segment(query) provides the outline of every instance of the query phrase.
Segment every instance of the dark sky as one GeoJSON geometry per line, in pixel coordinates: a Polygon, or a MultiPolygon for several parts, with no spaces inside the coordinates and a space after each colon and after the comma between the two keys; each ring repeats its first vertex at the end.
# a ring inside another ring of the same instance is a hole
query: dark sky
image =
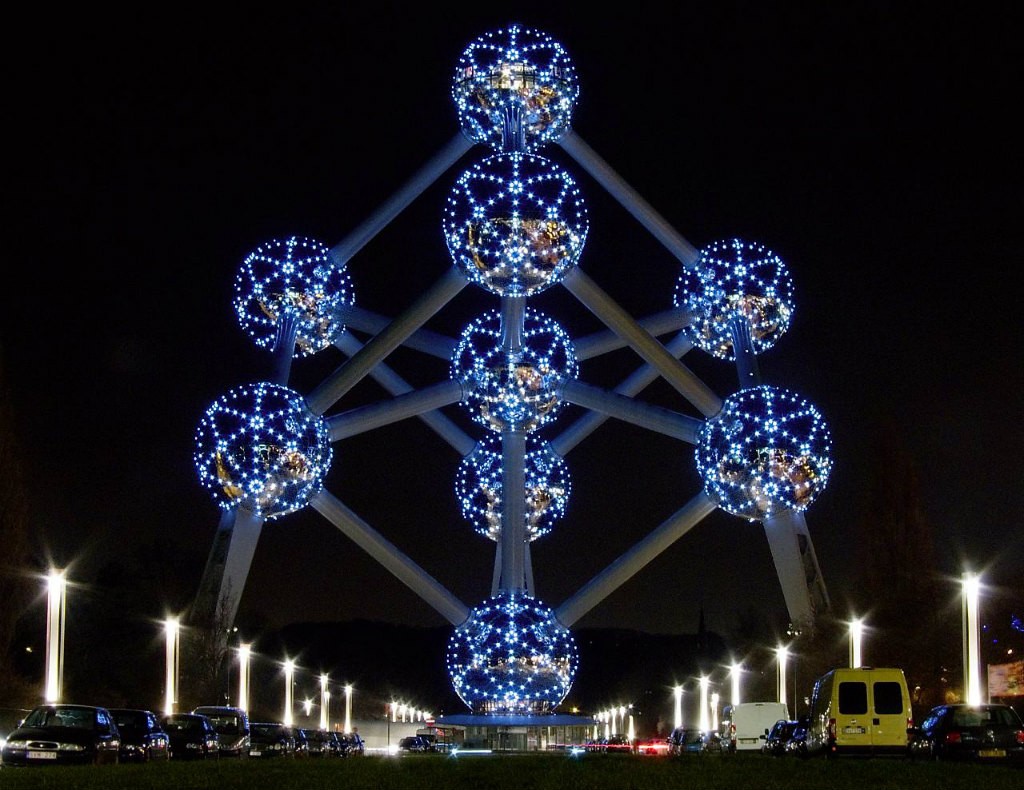
{"type": "MultiPolygon", "coordinates": [[[[3,362],[25,453],[33,532],[40,553],[85,574],[108,557],[140,557],[142,572],[166,581],[153,617],[187,604],[197,587],[219,514],[191,466],[193,432],[207,407],[230,388],[269,376],[269,356],[252,348],[230,308],[234,276],[245,255],[265,241],[300,234],[332,246],[342,240],[459,132],[449,84],[459,56],[475,37],[515,22],[550,33],[567,47],[581,82],[573,130],[696,248],[733,235],[761,242],[783,257],[795,282],[796,309],[790,330],[759,362],[764,381],[802,393],[822,411],[832,428],[835,464],[830,485],[806,516],[825,581],[839,616],[859,582],[852,571],[860,512],[878,462],[868,449],[881,426],[892,425],[915,466],[944,572],[957,577],[968,563],[1006,585],[1024,578],[1020,497],[1024,480],[1020,292],[1022,195],[1020,129],[1012,111],[1020,88],[1019,12],[1013,4],[978,4],[954,12],[931,5],[754,3],[620,4],[584,16],[556,5],[455,14],[380,4],[209,16],[161,8],[108,17],[93,8],[54,12],[9,30],[5,176],[9,208],[2,333],[3,362]]],[[[575,485],[566,519],[533,547],[537,596],[555,608],[699,491],[691,446],[611,421],[566,457],[575,485]]],[[[326,487],[471,607],[488,596],[495,547],[461,520],[452,493],[459,455],[415,419],[339,443],[326,487]]],[[[777,615],[785,608],[761,526],[716,512],[579,621],[579,627],[625,627],[665,633],[693,631],[702,604],[710,627],[726,632],[749,605],[777,615]]],[[[243,599],[240,617],[275,622],[361,618],[437,626],[446,621],[315,512],[304,511],[266,524],[243,599]]],[[[457,175],[490,151],[476,147],[348,263],[358,305],[395,317],[452,265],[440,231],[444,200],[457,175]]],[[[680,264],[559,148],[543,151],[575,176],[589,207],[590,233],[580,266],[635,318],[669,309],[680,264]]],[[[600,328],[560,286],[537,297],[537,306],[579,337],[600,328]]],[[[496,300],[472,285],[427,327],[453,335],[496,300]]],[[[306,394],[345,359],[333,348],[293,365],[290,386],[306,394]]],[[[640,361],[626,352],[581,363],[582,380],[610,387],[640,361]]],[[[737,387],[733,366],[692,351],[684,361],[724,398],[737,387]]],[[[419,385],[446,377],[446,364],[403,349],[388,363],[419,385]]],[[[367,379],[328,414],[383,397],[367,379]]],[[[657,384],[645,398],[697,416],[675,393],[657,384]]],[[[581,414],[570,409],[550,436],[581,414]]],[[[476,432],[454,406],[445,413],[476,432]]]]}

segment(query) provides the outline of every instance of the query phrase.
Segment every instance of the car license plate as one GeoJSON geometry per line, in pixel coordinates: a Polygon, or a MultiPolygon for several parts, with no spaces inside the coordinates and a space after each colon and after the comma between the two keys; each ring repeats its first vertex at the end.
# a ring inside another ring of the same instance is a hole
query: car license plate
{"type": "Polygon", "coordinates": [[[252,756],[257,757],[261,755],[261,751],[259,750],[250,750],[248,755],[252,756]]]}
{"type": "Polygon", "coordinates": [[[51,760],[57,760],[57,752],[53,751],[33,751],[29,750],[27,754],[28,759],[51,760]]]}
{"type": "Polygon", "coordinates": [[[988,749],[984,750],[979,750],[978,754],[979,758],[1002,758],[1006,756],[1005,750],[1001,749],[988,749]]]}
{"type": "Polygon", "coordinates": [[[865,734],[865,727],[847,726],[849,727],[844,727],[843,732],[845,734],[865,734]]]}

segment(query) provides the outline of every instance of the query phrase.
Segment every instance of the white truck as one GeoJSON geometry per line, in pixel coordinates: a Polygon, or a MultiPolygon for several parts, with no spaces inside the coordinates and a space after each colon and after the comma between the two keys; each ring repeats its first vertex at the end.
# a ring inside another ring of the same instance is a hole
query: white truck
{"type": "Polygon", "coordinates": [[[723,711],[722,723],[723,733],[722,737],[723,745],[729,752],[734,752],[760,750],[768,733],[777,721],[790,719],[786,704],[779,702],[749,702],[725,707],[723,711]]]}

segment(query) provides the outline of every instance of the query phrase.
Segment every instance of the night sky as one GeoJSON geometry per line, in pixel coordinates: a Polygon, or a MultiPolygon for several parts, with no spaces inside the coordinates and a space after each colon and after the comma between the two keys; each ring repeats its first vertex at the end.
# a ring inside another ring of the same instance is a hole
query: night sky
{"type": "MultiPolygon", "coordinates": [[[[953,12],[933,5],[756,3],[622,4],[582,18],[554,4],[460,14],[381,3],[211,16],[152,8],[115,19],[93,8],[48,13],[9,31],[5,175],[8,230],[0,352],[22,444],[36,553],[86,577],[107,559],[123,557],[162,585],[152,616],[183,610],[196,590],[220,514],[192,468],[193,433],[207,406],[234,387],[270,376],[270,359],[239,329],[231,304],[234,277],[245,255],[266,241],[299,234],[334,247],[459,132],[449,85],[460,54],[475,37],[515,22],[547,32],[567,47],[580,81],[574,131],[694,247],[733,236],[761,242],[784,258],[794,282],[796,306],[790,330],[759,362],[764,382],[795,390],[820,408],[832,430],[835,462],[830,485],[806,515],[820,565],[838,616],[857,586],[852,560],[868,487],[878,468],[871,440],[890,425],[916,470],[943,572],[955,578],[969,565],[996,583],[1021,586],[1024,570],[1020,499],[1024,481],[1019,228],[1024,207],[1019,123],[1013,119],[1020,71],[1019,12],[1013,4],[979,4],[953,12]]],[[[574,489],[566,518],[532,547],[537,596],[553,609],[699,492],[691,445],[611,421],[567,455],[574,489]]],[[[416,419],[337,443],[325,487],[471,607],[489,595],[495,544],[474,533],[458,513],[453,490],[459,455],[416,419]]],[[[579,621],[578,627],[624,627],[663,633],[693,632],[702,606],[710,628],[726,632],[749,605],[774,617],[786,611],[762,527],[717,511],[579,621]]],[[[311,509],[265,524],[239,617],[271,624],[362,617],[412,625],[442,626],[444,619],[311,509]]],[[[440,228],[444,200],[460,172],[491,151],[475,147],[348,263],[359,307],[396,317],[452,265],[440,228]]],[[[556,145],[541,152],[573,174],[587,201],[591,229],[580,266],[634,318],[669,310],[680,263],[556,145]]],[[[555,287],[531,301],[578,337],[602,328],[565,289],[555,287]]],[[[453,336],[497,299],[470,285],[427,327],[453,336]]],[[[581,363],[581,380],[611,388],[642,361],[627,350],[581,363]]],[[[346,358],[333,348],[293,364],[290,385],[305,395],[346,358]]],[[[418,386],[446,377],[446,363],[402,348],[387,363],[418,386]]],[[[723,398],[736,389],[736,369],[695,349],[683,360],[723,398]]],[[[327,414],[376,401],[384,392],[367,378],[327,414]]],[[[640,398],[698,416],[668,385],[656,384],[640,398]]],[[[473,436],[483,436],[457,406],[444,411],[473,436]]],[[[551,438],[583,413],[571,406],[552,428],[551,438]]]]}

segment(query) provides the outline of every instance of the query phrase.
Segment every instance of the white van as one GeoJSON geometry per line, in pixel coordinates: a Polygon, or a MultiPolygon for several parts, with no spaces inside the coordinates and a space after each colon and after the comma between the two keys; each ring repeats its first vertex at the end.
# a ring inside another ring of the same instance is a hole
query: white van
{"type": "Polygon", "coordinates": [[[723,745],[729,752],[752,751],[760,751],[768,733],[777,721],[790,719],[787,705],[781,702],[749,702],[723,708],[723,745]]]}
{"type": "Polygon", "coordinates": [[[908,732],[913,725],[912,707],[906,680],[902,668],[834,668],[816,681],[811,695],[806,745],[808,755],[825,753],[826,757],[847,754],[908,756],[908,732]]]}

